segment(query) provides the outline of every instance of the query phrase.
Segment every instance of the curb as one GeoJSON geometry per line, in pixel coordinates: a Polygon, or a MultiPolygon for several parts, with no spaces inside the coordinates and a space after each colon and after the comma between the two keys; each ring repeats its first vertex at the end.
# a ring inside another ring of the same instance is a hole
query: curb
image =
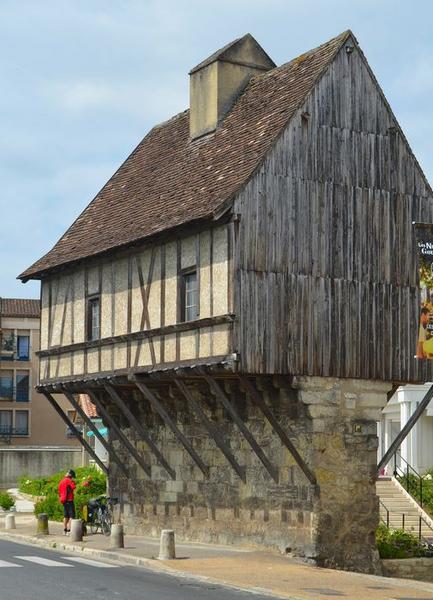
{"type": "Polygon", "coordinates": [[[20,534],[10,534],[0,529],[0,538],[9,541],[25,545],[34,546],[56,551],[86,555],[90,557],[99,558],[109,562],[118,563],[128,566],[144,567],[154,572],[159,572],[171,576],[219,586],[223,588],[244,592],[250,594],[266,596],[272,598],[284,600],[303,600],[296,596],[281,595],[264,588],[246,587],[233,584],[215,578],[179,571],[159,562],[157,559],[152,559],[123,554],[111,551],[89,548],[61,542],[47,540],[45,537],[38,537],[20,534]]]}

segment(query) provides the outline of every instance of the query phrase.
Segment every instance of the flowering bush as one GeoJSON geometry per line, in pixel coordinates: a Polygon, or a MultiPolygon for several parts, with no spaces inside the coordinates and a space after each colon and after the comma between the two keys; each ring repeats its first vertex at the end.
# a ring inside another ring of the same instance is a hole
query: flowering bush
{"type": "MultiPolygon", "coordinates": [[[[63,507],[59,501],[58,490],[59,481],[65,476],[65,471],[61,471],[51,476],[37,479],[31,479],[26,476],[20,479],[19,488],[21,492],[40,497],[35,504],[35,514],[46,513],[50,519],[60,521],[63,519],[63,507]]],[[[106,475],[94,467],[78,467],[75,469],[76,475],[75,505],[76,507],[77,517],[82,517],[82,506],[86,505],[89,499],[106,493],[106,475]]]]}

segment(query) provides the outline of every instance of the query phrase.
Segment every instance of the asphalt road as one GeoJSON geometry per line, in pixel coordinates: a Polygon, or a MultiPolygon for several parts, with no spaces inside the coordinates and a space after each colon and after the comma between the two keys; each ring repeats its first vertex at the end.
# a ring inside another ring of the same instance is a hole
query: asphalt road
{"type": "Polygon", "coordinates": [[[203,583],[181,577],[173,576],[155,572],[145,569],[119,565],[76,555],[70,555],[26,545],[0,540],[0,600],[148,600],[243,600],[254,598],[258,600],[269,600],[269,596],[261,596],[230,589],[209,583],[203,583]]]}

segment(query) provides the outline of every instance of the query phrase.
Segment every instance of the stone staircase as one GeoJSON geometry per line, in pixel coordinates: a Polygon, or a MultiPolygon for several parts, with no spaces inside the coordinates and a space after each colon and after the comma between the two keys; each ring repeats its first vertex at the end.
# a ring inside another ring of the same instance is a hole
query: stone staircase
{"type": "Polygon", "coordinates": [[[380,477],[376,483],[376,491],[380,501],[380,519],[386,523],[387,519],[387,515],[386,508],[389,512],[389,526],[394,529],[401,529],[403,526],[403,514],[404,516],[404,529],[418,536],[419,534],[419,516],[425,518],[421,522],[421,536],[431,543],[433,542],[433,519],[423,510],[394,477],[380,477]]]}

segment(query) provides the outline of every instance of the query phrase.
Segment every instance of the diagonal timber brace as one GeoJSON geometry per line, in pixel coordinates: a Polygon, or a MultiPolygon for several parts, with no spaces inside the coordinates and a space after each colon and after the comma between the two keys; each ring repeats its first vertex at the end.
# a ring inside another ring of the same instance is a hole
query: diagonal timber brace
{"type": "Polygon", "coordinates": [[[121,460],[118,457],[113,447],[101,434],[98,429],[91,420],[85,413],[71,392],[64,390],[63,392],[68,399],[71,404],[83,420],[98,439],[103,446],[106,450],[109,456],[110,460],[116,463],[118,467],[128,479],[129,478],[129,474],[121,460]]]}
{"type": "Polygon", "coordinates": [[[45,396],[51,405],[57,413],[74,434],[81,444],[89,454],[106,474],[108,474],[108,469],[106,465],[102,462],[93,449],[82,436],[78,430],[72,422],[63,411],[51,394],[47,392],[43,391],[41,393],[45,396]]]}
{"type": "Polygon", "coordinates": [[[129,422],[132,428],[134,428],[137,433],[146,443],[158,461],[165,469],[172,479],[176,479],[176,475],[174,470],[170,466],[162,454],[152,440],[146,430],[143,426],[129,409],[116,390],[111,384],[104,384],[104,388],[110,396],[113,402],[124,415],[129,422]]]}
{"type": "Polygon", "coordinates": [[[151,477],[151,467],[143,459],[138,452],[119,428],[114,420],[91,389],[84,390],[90,397],[92,401],[97,407],[99,413],[110,429],[115,432],[121,442],[149,478],[151,477]]]}
{"type": "Polygon", "coordinates": [[[239,416],[232,404],[216,381],[216,380],[207,374],[203,373],[203,375],[210,388],[214,394],[221,402],[249,444],[256,455],[275,482],[278,483],[279,479],[278,475],[278,471],[269,460],[257,442],[252,434],[239,416]]]}
{"type": "Polygon", "coordinates": [[[253,383],[246,377],[242,375],[237,375],[244,389],[250,396],[252,400],[262,412],[281,441],[288,449],[299,467],[312,485],[316,485],[317,482],[314,474],[307,465],[304,460],[300,455],[288,436],[279,423],[271,410],[267,405],[253,383]]]}
{"type": "Polygon", "coordinates": [[[183,381],[175,378],[174,382],[181,393],[182,393],[193,410],[205,429],[212,438],[227,460],[244,483],[246,482],[246,470],[244,466],[239,465],[217,428],[212,424],[199,404],[183,381]]]}
{"type": "Polygon", "coordinates": [[[191,457],[197,466],[208,479],[209,475],[209,470],[192,446],[187,438],[179,429],[165,409],[162,404],[148,387],[140,381],[134,379],[135,385],[148,400],[177,438],[191,457]]]}

